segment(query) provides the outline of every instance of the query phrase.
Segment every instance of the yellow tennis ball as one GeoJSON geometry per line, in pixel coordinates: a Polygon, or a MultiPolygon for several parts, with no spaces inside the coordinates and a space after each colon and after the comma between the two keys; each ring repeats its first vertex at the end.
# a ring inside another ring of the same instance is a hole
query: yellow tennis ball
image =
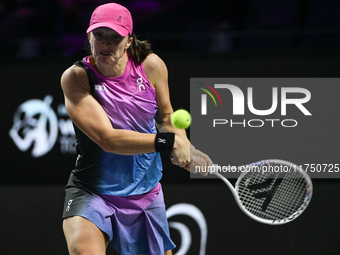
{"type": "Polygon", "coordinates": [[[183,109],[181,109],[174,112],[171,118],[172,125],[179,129],[185,129],[189,127],[191,123],[191,116],[189,112],[183,109]]]}

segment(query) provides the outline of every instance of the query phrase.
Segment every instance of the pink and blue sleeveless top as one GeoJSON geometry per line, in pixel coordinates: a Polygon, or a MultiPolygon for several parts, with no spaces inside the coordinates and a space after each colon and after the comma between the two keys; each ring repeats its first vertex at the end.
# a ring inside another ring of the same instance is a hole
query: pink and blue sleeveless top
{"type": "MultiPolygon", "coordinates": [[[[78,156],[75,168],[72,172],[74,181],[96,193],[108,195],[125,196],[143,194],[153,189],[158,183],[162,176],[162,165],[159,153],[151,153],[127,156],[110,153],[104,151],[75,126],[78,156]]],[[[148,80],[142,63],[137,65],[128,53],[128,62],[124,73],[118,77],[106,77],[97,72],[90,62],[91,56],[86,57],[81,61],[74,63],[81,67],[87,72],[90,84],[91,92],[96,99],[102,106],[109,118],[114,129],[125,129],[145,133],[156,133],[155,116],[158,108],[156,101],[156,92],[148,80]]]]}

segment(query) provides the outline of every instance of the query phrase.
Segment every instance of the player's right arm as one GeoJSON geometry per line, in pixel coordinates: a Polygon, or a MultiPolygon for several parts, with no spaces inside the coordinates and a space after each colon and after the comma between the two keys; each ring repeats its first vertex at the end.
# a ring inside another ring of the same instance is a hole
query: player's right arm
{"type": "Polygon", "coordinates": [[[155,134],[141,133],[129,130],[117,129],[113,128],[107,115],[102,107],[90,92],[89,82],[86,72],[81,68],[74,65],[64,72],[61,78],[61,84],[64,95],[66,109],[73,123],[92,140],[100,146],[104,151],[124,155],[130,155],[154,152],[155,150],[155,134]]]}

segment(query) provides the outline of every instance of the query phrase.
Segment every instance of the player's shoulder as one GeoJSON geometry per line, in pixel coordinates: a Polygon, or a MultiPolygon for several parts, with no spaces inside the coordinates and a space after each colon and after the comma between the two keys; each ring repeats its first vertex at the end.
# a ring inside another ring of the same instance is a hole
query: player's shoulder
{"type": "Polygon", "coordinates": [[[63,79],[72,81],[77,80],[85,80],[87,79],[87,75],[85,70],[82,68],[74,64],[64,71],[62,75],[62,81],[63,79]]]}
{"type": "Polygon", "coordinates": [[[73,87],[78,85],[88,87],[88,79],[86,71],[82,68],[76,65],[73,65],[64,71],[61,77],[61,84],[63,88],[71,86],[73,87]]]}
{"type": "Polygon", "coordinates": [[[159,56],[154,53],[150,53],[144,61],[143,64],[145,71],[148,76],[158,76],[163,74],[167,74],[167,68],[164,62],[159,56]]]}
{"type": "Polygon", "coordinates": [[[68,78],[71,79],[77,78],[81,78],[87,75],[85,70],[82,68],[74,64],[68,68],[63,72],[62,77],[68,78]]]}

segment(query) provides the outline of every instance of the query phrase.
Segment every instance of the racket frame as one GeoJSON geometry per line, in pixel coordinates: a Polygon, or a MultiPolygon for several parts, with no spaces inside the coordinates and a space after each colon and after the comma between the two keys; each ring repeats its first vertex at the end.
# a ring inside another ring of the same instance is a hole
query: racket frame
{"type": "Polygon", "coordinates": [[[294,171],[299,171],[303,176],[307,184],[306,195],[302,204],[296,211],[286,218],[273,220],[265,219],[259,217],[253,214],[246,209],[242,203],[238,195],[238,190],[239,184],[245,174],[247,174],[247,171],[242,172],[238,178],[236,182],[235,187],[231,184],[229,180],[217,171],[218,165],[215,164],[210,167],[210,174],[213,174],[220,178],[229,188],[233,195],[236,202],[242,211],[248,216],[254,220],[261,223],[272,225],[280,225],[288,223],[295,219],[302,214],[302,212],[306,209],[310,202],[312,197],[313,189],[312,181],[308,174],[299,166],[293,163],[284,160],[276,159],[270,159],[266,160],[259,161],[245,166],[241,166],[238,168],[245,168],[251,166],[260,166],[264,164],[274,164],[272,163],[286,165],[294,169],[294,171]]]}

